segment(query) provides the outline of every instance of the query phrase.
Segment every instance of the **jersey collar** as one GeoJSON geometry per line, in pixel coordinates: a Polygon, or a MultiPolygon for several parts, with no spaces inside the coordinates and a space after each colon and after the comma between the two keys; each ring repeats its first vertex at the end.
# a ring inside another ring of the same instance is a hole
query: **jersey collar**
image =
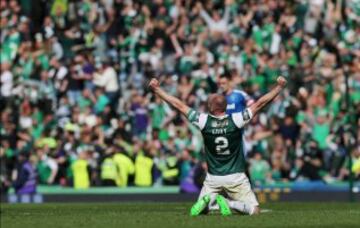
{"type": "Polygon", "coordinates": [[[227,115],[229,114],[227,114],[220,116],[215,116],[209,113],[208,115],[214,118],[219,119],[223,119],[229,116],[227,115]]]}

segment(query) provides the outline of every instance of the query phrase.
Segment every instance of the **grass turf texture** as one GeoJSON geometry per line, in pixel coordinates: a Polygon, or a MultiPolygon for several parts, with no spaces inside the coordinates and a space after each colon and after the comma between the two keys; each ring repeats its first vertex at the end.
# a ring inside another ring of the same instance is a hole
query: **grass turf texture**
{"type": "Polygon", "coordinates": [[[334,227],[338,228],[347,227],[360,227],[360,203],[277,203],[261,204],[262,208],[269,209],[272,211],[258,216],[245,216],[236,214],[227,217],[223,217],[218,214],[213,214],[205,216],[193,217],[189,216],[190,203],[122,203],[100,204],[87,203],[81,204],[76,203],[72,204],[48,204],[30,205],[19,204],[15,205],[1,204],[1,228],[43,228],[67,227],[72,228],[83,227],[87,228],[98,227],[102,228],[155,227],[170,227],[174,228],[179,227],[220,227],[334,227]]]}

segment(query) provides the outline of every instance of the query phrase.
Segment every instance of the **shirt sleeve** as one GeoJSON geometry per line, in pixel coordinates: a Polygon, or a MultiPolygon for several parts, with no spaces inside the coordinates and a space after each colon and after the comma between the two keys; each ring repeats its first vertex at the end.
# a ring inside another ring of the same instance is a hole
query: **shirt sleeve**
{"type": "Polygon", "coordinates": [[[241,94],[244,98],[246,106],[249,106],[254,103],[254,99],[247,93],[245,91],[241,91],[241,94]]]}
{"type": "Polygon", "coordinates": [[[200,13],[200,15],[205,21],[210,27],[214,22],[213,20],[205,10],[201,10],[200,13]]]}
{"type": "Polygon", "coordinates": [[[225,7],[225,12],[223,18],[223,20],[226,22],[224,23],[228,23],[230,15],[230,7],[228,6],[225,7]]]}
{"type": "Polygon", "coordinates": [[[208,115],[203,113],[200,113],[192,109],[191,108],[187,115],[187,119],[188,119],[190,123],[197,127],[198,129],[203,130],[206,124],[207,119],[208,115]]]}
{"type": "Polygon", "coordinates": [[[242,128],[247,124],[249,123],[253,116],[253,115],[250,109],[248,108],[241,112],[235,113],[232,114],[232,118],[235,124],[238,128],[242,128]]]}
{"type": "Polygon", "coordinates": [[[47,166],[48,165],[51,170],[58,170],[58,165],[54,159],[50,158],[48,158],[46,162],[47,166]]]}

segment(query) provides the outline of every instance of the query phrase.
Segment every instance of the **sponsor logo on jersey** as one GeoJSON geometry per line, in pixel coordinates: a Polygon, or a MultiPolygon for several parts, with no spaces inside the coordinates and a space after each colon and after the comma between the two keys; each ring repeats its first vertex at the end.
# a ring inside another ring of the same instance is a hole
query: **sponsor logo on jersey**
{"type": "Polygon", "coordinates": [[[218,126],[218,121],[212,121],[211,123],[211,127],[215,127],[214,128],[218,126]]]}
{"type": "Polygon", "coordinates": [[[211,127],[218,128],[223,128],[227,126],[228,124],[228,120],[216,120],[211,122],[211,127]]]}

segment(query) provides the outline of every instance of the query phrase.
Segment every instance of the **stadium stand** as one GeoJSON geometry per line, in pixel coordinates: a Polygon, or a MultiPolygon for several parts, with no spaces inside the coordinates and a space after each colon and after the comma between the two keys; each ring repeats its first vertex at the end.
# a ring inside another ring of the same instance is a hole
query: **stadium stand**
{"type": "Polygon", "coordinates": [[[156,0],[152,1],[92,0],[75,1],[71,0],[0,0],[1,14],[0,26],[1,96],[0,100],[1,118],[0,128],[1,136],[1,191],[6,192],[23,178],[13,179],[13,170],[23,170],[26,162],[36,168],[38,184],[69,186],[80,189],[96,186],[152,186],[175,185],[188,192],[196,192],[201,185],[206,168],[201,152],[202,136],[181,117],[148,91],[147,84],[149,78],[158,77],[166,91],[181,98],[194,108],[205,111],[207,96],[217,90],[217,77],[224,72],[231,72],[235,88],[245,90],[254,100],[267,91],[279,74],[289,78],[289,86],[270,108],[259,115],[245,131],[250,176],[254,185],[295,182],[306,180],[330,183],[347,180],[349,176],[348,153],[352,155],[354,178],[360,179],[360,117],[360,2],[356,0],[300,0],[296,1],[274,0],[250,1],[245,0],[209,1],[156,0]]]}

